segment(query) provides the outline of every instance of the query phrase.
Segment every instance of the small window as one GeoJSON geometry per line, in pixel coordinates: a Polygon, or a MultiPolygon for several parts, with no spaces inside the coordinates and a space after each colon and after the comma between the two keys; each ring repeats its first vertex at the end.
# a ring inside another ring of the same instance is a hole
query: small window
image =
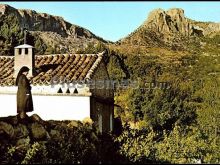
{"type": "Polygon", "coordinates": [[[19,50],[19,55],[21,55],[22,51],[21,47],[19,50]]]}
{"type": "Polygon", "coordinates": [[[63,93],[62,89],[60,87],[59,90],[58,89],[57,93],[63,93]]]}
{"type": "Polygon", "coordinates": [[[66,93],[70,93],[69,87],[66,91],[66,93]]]}
{"type": "Polygon", "coordinates": [[[28,48],[25,48],[25,54],[28,54],[28,48]]]}
{"type": "Polygon", "coordinates": [[[73,93],[78,94],[78,92],[77,88],[75,88],[73,93]]]}

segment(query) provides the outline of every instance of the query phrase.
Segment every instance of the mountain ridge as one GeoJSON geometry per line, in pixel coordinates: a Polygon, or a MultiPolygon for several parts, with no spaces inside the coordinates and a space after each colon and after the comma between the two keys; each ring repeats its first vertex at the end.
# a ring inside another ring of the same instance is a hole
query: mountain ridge
{"type": "Polygon", "coordinates": [[[1,28],[0,33],[0,47],[2,47],[3,52],[0,54],[13,54],[13,46],[23,43],[23,37],[24,35],[22,31],[26,27],[29,31],[30,35],[28,41],[37,48],[37,54],[41,54],[62,53],[66,52],[70,53],[85,49],[86,47],[100,43],[107,44],[109,43],[118,45],[123,44],[137,45],[151,47],[162,47],[176,49],[187,49],[188,45],[195,44],[200,45],[200,38],[206,36],[213,36],[220,32],[220,23],[196,21],[186,17],[183,9],[179,8],[172,8],[168,10],[164,10],[160,8],[151,11],[147,16],[146,20],[135,30],[131,33],[115,42],[108,41],[96,35],[87,29],[77,25],[67,22],[63,17],[51,15],[46,13],[39,13],[34,10],[26,9],[17,9],[6,4],[0,4],[0,24],[1,28]],[[12,48],[11,48],[7,45],[12,45],[12,48]]]}
{"type": "Polygon", "coordinates": [[[11,44],[11,40],[15,40],[18,42],[13,43],[12,46],[15,46],[22,43],[23,33],[23,29],[27,28],[30,34],[28,41],[33,45],[37,47],[37,54],[47,54],[65,52],[75,52],[79,50],[77,49],[82,49],[86,48],[90,44],[105,43],[112,42],[104,39],[96,35],[87,29],[83,27],[67,22],[64,18],[59,16],[55,16],[45,13],[39,13],[34,10],[26,9],[17,9],[8,5],[4,4],[0,4],[0,21],[1,29],[0,36],[2,36],[1,42],[3,46],[0,46],[7,50],[6,54],[12,54],[13,52],[12,48],[7,48],[7,45],[3,45],[6,41],[11,44]]]}
{"type": "Polygon", "coordinates": [[[166,11],[160,8],[152,10],[148,15],[146,20],[135,30],[125,37],[119,40],[117,43],[122,44],[133,44],[137,45],[158,46],[170,46],[178,44],[182,46],[186,45],[186,41],[189,44],[195,40],[201,37],[205,37],[210,35],[214,33],[215,34],[220,32],[220,23],[210,22],[206,22],[196,21],[186,17],[183,9],[179,8],[172,8],[166,11]]]}
{"type": "MultiPolygon", "coordinates": [[[[15,14],[15,16],[19,17],[20,24],[24,26],[26,25],[29,30],[32,31],[49,31],[56,32],[64,36],[68,35],[72,35],[76,37],[78,36],[82,36],[83,35],[79,33],[76,28],[82,28],[82,27],[71,23],[66,21],[65,20],[64,18],[60,16],[56,16],[45,13],[41,13],[34,11],[36,10],[24,9],[17,9],[8,5],[2,4],[0,4],[0,10],[1,14],[15,14]],[[49,21],[48,23],[45,21],[49,21]],[[58,23],[55,22],[57,21],[58,23]]],[[[101,37],[98,37],[87,29],[85,28],[83,28],[83,32],[89,37],[100,38],[101,40],[101,37]]]]}

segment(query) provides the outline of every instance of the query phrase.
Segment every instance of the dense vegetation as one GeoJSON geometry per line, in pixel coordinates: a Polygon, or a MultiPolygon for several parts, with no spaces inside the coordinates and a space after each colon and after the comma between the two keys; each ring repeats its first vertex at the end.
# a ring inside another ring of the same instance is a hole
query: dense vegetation
{"type": "MultiPolygon", "coordinates": [[[[217,47],[219,36],[212,38],[201,38],[206,45],[203,47],[198,47],[189,51],[164,51],[160,54],[160,48],[153,50],[149,49],[133,48],[112,47],[120,54],[120,58],[125,66],[120,66],[109,70],[113,78],[117,77],[126,78],[127,69],[132,80],[139,80],[138,87],[134,88],[118,88],[116,92],[115,101],[119,105],[116,109],[116,116],[120,117],[124,126],[124,132],[116,140],[120,142],[120,147],[121,154],[125,155],[131,162],[140,163],[156,162],[179,163],[193,163],[197,162],[210,163],[219,163],[220,150],[220,132],[219,128],[220,108],[220,65],[219,67],[220,56],[217,47]],[[164,88],[158,86],[150,88],[147,82],[168,82],[168,87],[164,88]]],[[[121,63],[116,58],[113,63],[109,63],[111,68],[114,62],[121,63]]]]}
{"type": "Polygon", "coordinates": [[[216,46],[219,37],[216,36],[212,39],[203,37],[202,40],[206,46],[190,45],[190,50],[181,51],[171,49],[139,47],[132,45],[104,45],[100,43],[95,46],[89,46],[80,52],[92,53],[104,51],[105,49],[107,53],[105,57],[111,79],[117,80],[120,84],[115,89],[115,118],[122,122],[122,130],[117,134],[112,135],[114,142],[119,148],[113,150],[125,159],[117,159],[116,162],[125,163],[194,163],[202,162],[203,163],[219,163],[220,149],[220,132],[219,128],[220,108],[220,65],[219,67],[220,56],[216,46]],[[130,84],[126,86],[120,86],[125,80],[129,80],[130,84]],[[166,86],[161,86],[159,82],[165,82],[166,86]]]}

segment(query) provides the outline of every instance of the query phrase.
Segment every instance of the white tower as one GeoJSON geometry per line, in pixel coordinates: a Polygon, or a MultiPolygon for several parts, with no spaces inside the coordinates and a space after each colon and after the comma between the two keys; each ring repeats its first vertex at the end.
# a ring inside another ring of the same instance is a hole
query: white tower
{"type": "Polygon", "coordinates": [[[20,69],[24,66],[28,67],[30,69],[27,77],[32,77],[33,75],[34,68],[35,63],[34,52],[34,47],[30,45],[26,44],[25,44],[18,46],[14,48],[15,52],[14,50],[14,57],[15,55],[14,62],[14,77],[16,78],[18,73],[20,69]]]}

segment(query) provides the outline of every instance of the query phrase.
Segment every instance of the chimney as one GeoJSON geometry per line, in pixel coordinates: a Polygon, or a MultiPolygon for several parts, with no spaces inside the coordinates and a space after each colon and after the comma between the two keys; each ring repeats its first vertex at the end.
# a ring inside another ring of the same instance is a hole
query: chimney
{"type": "Polygon", "coordinates": [[[24,66],[28,67],[30,69],[28,74],[27,77],[33,77],[34,68],[35,62],[34,51],[34,47],[30,45],[26,44],[25,44],[18,46],[14,48],[14,57],[15,55],[14,62],[14,77],[16,78],[18,73],[20,69],[24,66]]]}

